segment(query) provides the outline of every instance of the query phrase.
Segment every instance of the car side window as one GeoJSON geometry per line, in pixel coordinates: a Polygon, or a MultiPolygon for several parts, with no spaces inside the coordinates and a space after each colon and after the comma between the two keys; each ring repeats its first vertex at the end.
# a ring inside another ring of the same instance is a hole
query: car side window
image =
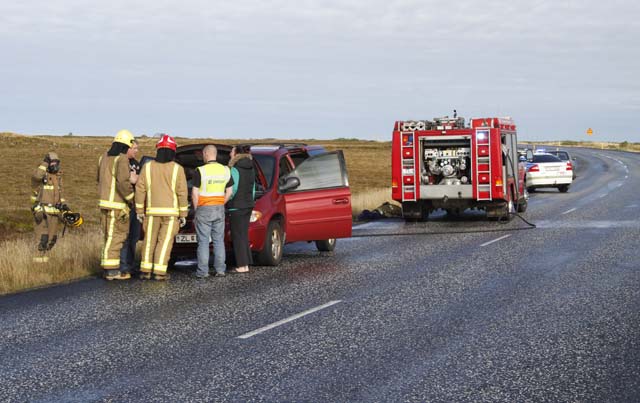
{"type": "Polygon", "coordinates": [[[299,179],[300,185],[294,191],[300,191],[348,186],[348,180],[342,151],[336,151],[328,153],[322,154],[310,157],[304,161],[292,172],[287,176],[294,176],[299,179]]]}
{"type": "Polygon", "coordinates": [[[289,155],[292,160],[293,160],[294,164],[296,167],[309,157],[309,155],[305,152],[299,152],[294,154],[290,153],[289,155]]]}

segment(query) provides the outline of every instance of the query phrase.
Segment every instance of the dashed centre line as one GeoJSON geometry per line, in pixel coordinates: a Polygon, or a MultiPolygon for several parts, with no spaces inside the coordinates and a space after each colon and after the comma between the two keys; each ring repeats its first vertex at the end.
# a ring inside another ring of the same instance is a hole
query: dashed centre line
{"type": "Polygon", "coordinates": [[[314,308],[312,308],[297,314],[263,327],[236,337],[242,339],[246,339],[254,336],[279,326],[288,323],[305,316],[318,311],[329,307],[338,303],[343,302],[340,300],[335,300],[327,303],[314,308]]]}
{"type": "Polygon", "coordinates": [[[571,209],[566,211],[560,214],[563,215],[568,214],[572,212],[577,210],[577,208],[573,208],[571,209]]]}
{"type": "Polygon", "coordinates": [[[507,238],[511,236],[511,234],[508,234],[490,241],[484,243],[479,246],[483,247],[499,241],[503,239],[507,238]]]}

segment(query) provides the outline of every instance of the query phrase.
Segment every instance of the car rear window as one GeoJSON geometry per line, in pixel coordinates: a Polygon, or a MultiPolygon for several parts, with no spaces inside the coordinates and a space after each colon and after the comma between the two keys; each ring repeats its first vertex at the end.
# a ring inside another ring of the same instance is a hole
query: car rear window
{"type": "Polygon", "coordinates": [[[268,188],[271,188],[273,181],[274,172],[275,168],[275,157],[269,155],[259,154],[252,154],[253,158],[257,161],[264,175],[268,185],[268,188]]]}
{"type": "Polygon", "coordinates": [[[567,152],[563,151],[557,151],[553,152],[550,152],[550,154],[552,154],[564,161],[568,161],[569,160],[569,156],[567,152]]]}
{"type": "Polygon", "coordinates": [[[534,155],[533,157],[533,161],[534,163],[555,162],[562,162],[560,159],[555,156],[547,154],[543,154],[545,155],[534,155]]]}

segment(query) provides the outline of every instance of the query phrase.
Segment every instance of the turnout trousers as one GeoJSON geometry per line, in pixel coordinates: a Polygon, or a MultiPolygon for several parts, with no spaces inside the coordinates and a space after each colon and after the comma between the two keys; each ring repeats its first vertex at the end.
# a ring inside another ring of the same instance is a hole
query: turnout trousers
{"type": "Polygon", "coordinates": [[[45,255],[47,251],[51,250],[56,243],[57,239],[58,227],[60,223],[60,218],[56,215],[48,214],[42,211],[34,213],[35,227],[35,234],[37,246],[37,253],[33,260],[37,262],[45,262],[49,259],[45,255]]]}
{"type": "Polygon", "coordinates": [[[101,265],[104,270],[119,270],[120,264],[120,252],[125,241],[128,235],[129,227],[129,221],[128,214],[123,216],[119,210],[115,210],[101,209],[101,222],[103,229],[103,246],[101,256],[101,265]]]}
{"type": "Polygon", "coordinates": [[[174,239],[179,230],[179,224],[178,217],[168,216],[145,216],[144,223],[145,234],[144,237],[144,243],[142,251],[141,272],[146,273],[153,273],[162,275],[166,274],[171,253],[173,247],[174,239]]]}

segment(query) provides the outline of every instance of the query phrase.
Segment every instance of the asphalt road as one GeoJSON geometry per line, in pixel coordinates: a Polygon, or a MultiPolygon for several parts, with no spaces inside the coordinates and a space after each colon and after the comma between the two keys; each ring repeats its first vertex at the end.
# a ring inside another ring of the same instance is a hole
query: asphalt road
{"type": "Polygon", "coordinates": [[[112,284],[96,279],[0,298],[0,401],[414,401],[595,402],[640,400],[640,155],[583,149],[574,151],[579,159],[578,179],[566,195],[553,190],[533,193],[524,217],[538,226],[533,230],[517,218],[507,224],[489,222],[478,214],[455,220],[436,213],[429,222],[406,224],[399,220],[380,220],[355,227],[353,239],[339,240],[335,253],[320,254],[311,244],[287,245],[283,264],[279,268],[255,267],[249,275],[236,275],[196,282],[185,272],[175,274],[169,283],[132,281],[112,284]],[[289,317],[290,321],[257,333],[252,332],[289,317]]]}

